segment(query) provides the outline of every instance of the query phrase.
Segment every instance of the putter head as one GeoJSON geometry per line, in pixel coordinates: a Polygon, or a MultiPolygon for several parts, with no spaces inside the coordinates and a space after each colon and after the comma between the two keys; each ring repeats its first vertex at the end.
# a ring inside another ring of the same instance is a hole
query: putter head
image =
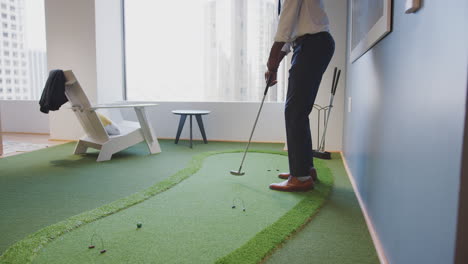
{"type": "Polygon", "coordinates": [[[246,173],[240,171],[239,169],[239,171],[235,170],[231,170],[230,173],[235,176],[242,176],[246,173]]]}

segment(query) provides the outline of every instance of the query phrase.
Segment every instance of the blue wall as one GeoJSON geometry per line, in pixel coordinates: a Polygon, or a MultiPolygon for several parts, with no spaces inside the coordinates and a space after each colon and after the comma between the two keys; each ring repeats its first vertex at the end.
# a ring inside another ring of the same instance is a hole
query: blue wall
{"type": "Polygon", "coordinates": [[[352,113],[345,113],[344,146],[345,156],[381,242],[390,263],[452,263],[454,255],[456,224],[465,110],[468,55],[468,0],[423,1],[424,6],[417,14],[404,14],[404,0],[393,0],[393,31],[356,62],[348,64],[346,96],[352,98],[352,113]]]}

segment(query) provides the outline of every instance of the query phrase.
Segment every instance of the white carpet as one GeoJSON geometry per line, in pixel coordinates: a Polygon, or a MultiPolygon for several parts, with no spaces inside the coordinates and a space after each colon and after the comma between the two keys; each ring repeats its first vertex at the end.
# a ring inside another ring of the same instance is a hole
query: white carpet
{"type": "Polygon", "coordinates": [[[16,152],[27,152],[36,150],[48,147],[48,145],[46,144],[38,144],[21,142],[9,141],[4,141],[3,144],[3,148],[4,154],[8,154],[16,152]]]}

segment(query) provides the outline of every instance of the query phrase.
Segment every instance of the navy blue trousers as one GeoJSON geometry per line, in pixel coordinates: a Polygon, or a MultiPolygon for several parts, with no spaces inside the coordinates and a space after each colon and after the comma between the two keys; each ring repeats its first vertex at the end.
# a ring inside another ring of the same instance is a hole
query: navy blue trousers
{"type": "Polygon", "coordinates": [[[287,96],[285,106],[285,119],[288,150],[289,166],[291,175],[297,177],[310,175],[310,170],[314,167],[313,160],[311,131],[310,130],[309,119],[323,75],[333,55],[335,47],[335,43],[331,35],[327,32],[322,32],[315,34],[309,34],[301,37],[295,42],[293,55],[289,75],[287,96]]]}

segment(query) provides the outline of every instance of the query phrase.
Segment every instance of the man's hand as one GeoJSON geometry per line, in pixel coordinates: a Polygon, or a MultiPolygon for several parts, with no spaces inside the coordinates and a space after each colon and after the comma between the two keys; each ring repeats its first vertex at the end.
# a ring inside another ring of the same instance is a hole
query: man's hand
{"type": "Polygon", "coordinates": [[[271,87],[277,83],[277,71],[280,63],[286,54],[286,53],[281,50],[285,43],[283,42],[274,42],[271,49],[267,64],[268,71],[265,74],[265,78],[266,82],[269,82],[267,87],[271,87]]]}
{"type": "Polygon", "coordinates": [[[277,72],[270,71],[266,71],[265,74],[265,80],[268,85],[268,87],[270,87],[276,84],[277,84],[277,72]]]}

